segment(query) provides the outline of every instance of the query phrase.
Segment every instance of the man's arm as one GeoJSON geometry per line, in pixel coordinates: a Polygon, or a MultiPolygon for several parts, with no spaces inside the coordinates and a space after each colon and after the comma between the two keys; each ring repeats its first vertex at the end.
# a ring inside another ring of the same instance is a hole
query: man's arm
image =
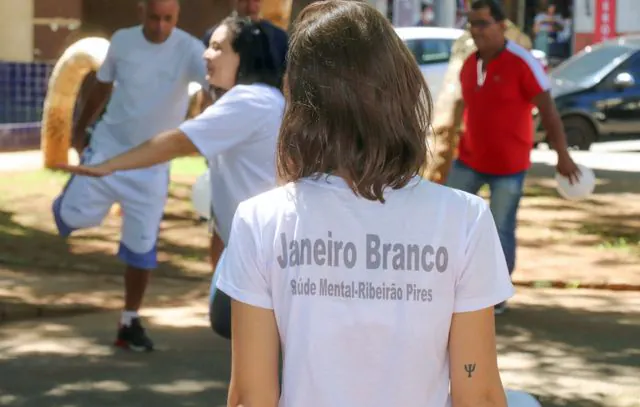
{"type": "Polygon", "coordinates": [[[79,117],[74,126],[73,133],[72,145],[79,153],[87,146],[87,128],[96,121],[99,115],[103,110],[110,97],[113,87],[112,83],[106,83],[93,79],[88,92],[88,96],[81,109],[79,117]]]}
{"type": "Polygon", "coordinates": [[[563,124],[549,91],[544,91],[535,96],[533,100],[539,111],[543,127],[546,131],[547,135],[547,139],[558,155],[558,161],[557,168],[558,172],[564,176],[569,178],[570,182],[577,182],[580,172],[569,153],[563,124]]]}
{"type": "Polygon", "coordinates": [[[521,89],[526,100],[529,100],[537,106],[544,127],[547,133],[547,138],[552,146],[558,154],[558,160],[556,168],[559,173],[568,179],[571,184],[578,181],[580,173],[568,152],[566,140],[563,125],[550,92],[551,86],[550,79],[539,62],[528,52],[524,59],[526,64],[526,68],[522,70],[521,83],[521,89]]]}
{"type": "Polygon", "coordinates": [[[450,371],[452,407],[507,407],[505,394],[498,370],[495,335],[495,325],[493,308],[486,308],[478,311],[457,313],[453,315],[449,339],[450,371]]]}
{"type": "Polygon", "coordinates": [[[92,86],[90,88],[88,96],[81,109],[80,114],[74,126],[72,140],[72,144],[79,154],[80,154],[87,144],[87,140],[86,131],[89,126],[94,123],[104,108],[111,95],[116,75],[116,59],[117,50],[122,39],[123,31],[117,31],[112,37],[104,60],[95,75],[91,75],[92,86]]]}

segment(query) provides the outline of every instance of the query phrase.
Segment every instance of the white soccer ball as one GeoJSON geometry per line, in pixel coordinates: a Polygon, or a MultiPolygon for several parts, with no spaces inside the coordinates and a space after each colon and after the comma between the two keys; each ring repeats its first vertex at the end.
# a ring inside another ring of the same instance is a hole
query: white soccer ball
{"type": "Polygon", "coordinates": [[[209,219],[211,215],[211,189],[209,171],[207,171],[198,177],[192,187],[192,191],[191,198],[194,209],[201,217],[209,219]]]}
{"type": "Polygon", "coordinates": [[[577,166],[581,172],[578,182],[571,185],[568,178],[556,172],[555,177],[557,184],[556,188],[559,194],[564,198],[568,200],[582,200],[588,198],[594,191],[596,183],[596,178],[594,172],[589,168],[582,165],[577,165],[577,166]]]}
{"type": "Polygon", "coordinates": [[[507,407],[542,407],[540,403],[533,396],[528,393],[520,391],[508,390],[506,391],[507,403],[507,407]]]}

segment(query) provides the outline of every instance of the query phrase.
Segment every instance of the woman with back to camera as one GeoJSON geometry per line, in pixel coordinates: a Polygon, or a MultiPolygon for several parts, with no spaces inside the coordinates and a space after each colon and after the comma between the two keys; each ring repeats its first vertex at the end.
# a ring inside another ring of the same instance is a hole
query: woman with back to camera
{"type": "Polygon", "coordinates": [[[412,56],[383,15],[362,1],[330,0],[313,3],[300,14],[292,36],[285,85],[286,107],[277,150],[278,173],[285,185],[240,203],[234,218],[229,243],[218,268],[218,288],[232,297],[232,373],[228,405],[251,407],[408,407],[505,407],[506,401],[497,366],[493,305],[512,297],[513,291],[489,206],[480,198],[423,180],[418,175],[426,160],[425,136],[430,122],[431,106],[428,88],[412,56]],[[280,349],[283,357],[282,387],[278,378],[280,349]]]}
{"type": "Polygon", "coordinates": [[[178,128],[158,135],[149,141],[127,152],[95,166],[64,166],[60,168],[77,174],[91,176],[103,176],[119,171],[147,167],[179,157],[199,152],[208,159],[212,192],[212,217],[215,223],[211,240],[211,260],[214,270],[228,239],[233,215],[239,202],[276,186],[275,156],[276,142],[284,108],[284,99],[280,89],[282,85],[282,65],[274,59],[268,37],[260,25],[239,17],[229,17],[222,22],[211,36],[210,44],[204,55],[208,70],[208,80],[216,94],[216,102],[195,118],[185,122],[178,128]]]}

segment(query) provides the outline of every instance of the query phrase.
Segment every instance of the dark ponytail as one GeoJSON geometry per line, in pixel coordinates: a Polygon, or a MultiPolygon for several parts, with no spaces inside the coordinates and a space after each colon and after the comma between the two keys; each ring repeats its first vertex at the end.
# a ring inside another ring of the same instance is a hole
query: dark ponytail
{"type": "Polygon", "coordinates": [[[239,54],[240,61],[236,79],[236,84],[244,84],[263,83],[279,89],[282,89],[283,73],[282,65],[278,61],[271,39],[262,25],[258,22],[254,22],[249,19],[236,17],[230,17],[221,22],[228,27],[232,35],[232,47],[235,52],[239,54]]]}

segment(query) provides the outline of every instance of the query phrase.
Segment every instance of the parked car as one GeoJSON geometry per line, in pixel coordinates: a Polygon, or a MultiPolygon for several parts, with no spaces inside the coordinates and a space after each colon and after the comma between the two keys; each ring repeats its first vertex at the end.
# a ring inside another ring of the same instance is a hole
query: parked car
{"type": "Polygon", "coordinates": [[[433,99],[436,100],[444,80],[451,54],[452,45],[464,32],[464,30],[452,28],[430,27],[397,27],[396,32],[413,54],[431,91],[433,99]]]}
{"type": "MultiPolygon", "coordinates": [[[[551,92],[563,122],[569,147],[587,151],[592,143],[613,136],[623,136],[640,134],[640,36],[621,36],[586,48],[562,63],[550,72],[551,84],[551,92]]],[[[546,137],[538,116],[534,111],[536,143],[544,141],[546,137]]]]}

